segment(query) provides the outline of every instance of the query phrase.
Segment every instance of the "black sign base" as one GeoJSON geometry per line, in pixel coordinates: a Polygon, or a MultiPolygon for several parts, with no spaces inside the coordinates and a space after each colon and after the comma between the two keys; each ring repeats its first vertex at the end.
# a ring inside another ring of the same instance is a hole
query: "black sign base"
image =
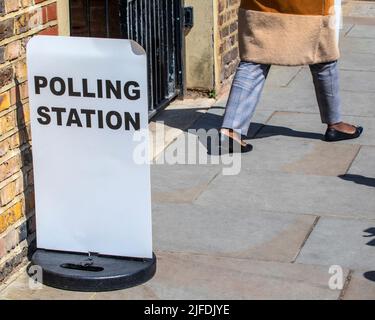
{"type": "Polygon", "coordinates": [[[156,271],[156,258],[154,254],[152,259],[120,258],[114,257],[82,254],[52,251],[47,250],[37,249],[32,258],[31,266],[40,266],[42,271],[42,279],[38,279],[38,275],[32,275],[30,271],[29,275],[41,282],[45,285],[65,290],[89,292],[98,292],[118,290],[124,289],[136,286],[146,282],[152,278],[156,271]]]}

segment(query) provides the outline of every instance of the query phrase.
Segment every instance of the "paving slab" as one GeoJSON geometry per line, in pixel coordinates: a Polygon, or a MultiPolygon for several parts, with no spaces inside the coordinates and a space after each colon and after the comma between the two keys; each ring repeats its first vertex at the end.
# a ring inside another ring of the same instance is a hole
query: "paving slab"
{"type": "Polygon", "coordinates": [[[337,177],[306,175],[278,172],[256,171],[243,167],[240,175],[234,176],[219,176],[212,181],[205,192],[204,191],[196,201],[197,204],[210,206],[227,208],[228,212],[246,211],[250,208],[281,213],[310,214],[321,216],[333,216],[375,219],[375,191],[373,187],[349,183],[337,177]]]}
{"type": "MultiPolygon", "coordinates": [[[[269,87],[265,88],[258,106],[257,108],[257,112],[265,110],[268,111],[285,111],[311,113],[319,113],[318,105],[316,99],[314,88],[309,83],[308,88],[300,88],[296,89],[287,87],[283,88],[273,88],[269,87]]],[[[374,106],[375,96],[375,92],[357,92],[341,90],[340,93],[342,101],[342,112],[344,116],[348,115],[357,116],[375,117],[375,110],[374,106]]]]}
{"type": "Polygon", "coordinates": [[[186,99],[183,103],[177,100],[170,105],[154,117],[149,124],[150,140],[150,160],[154,159],[187,128],[203,114],[207,111],[213,102],[213,99],[186,99]]]}
{"type": "Polygon", "coordinates": [[[346,34],[353,28],[355,24],[351,21],[347,21],[347,17],[344,16],[343,19],[343,23],[340,32],[340,45],[342,40],[343,42],[343,38],[344,40],[346,34]]]}
{"type": "Polygon", "coordinates": [[[199,165],[167,165],[169,164],[161,165],[154,164],[151,168],[152,202],[157,203],[188,203],[194,201],[205,189],[210,182],[219,172],[221,168],[217,166],[199,165]]]}
{"type": "Polygon", "coordinates": [[[266,87],[272,87],[270,88],[279,87],[286,87],[297,75],[304,67],[302,66],[293,67],[281,66],[271,66],[271,68],[267,78],[266,87]]]}
{"type": "Polygon", "coordinates": [[[219,155],[219,142],[218,130],[210,128],[209,127],[206,122],[207,128],[202,128],[198,131],[193,133],[191,132],[185,132],[178,137],[174,142],[159,155],[155,162],[156,163],[173,163],[173,161],[180,164],[197,165],[205,166],[208,165],[218,165],[223,164],[219,155]]]}
{"type": "MultiPolygon", "coordinates": [[[[195,130],[202,129],[208,130],[215,129],[220,130],[225,112],[225,107],[214,106],[208,110],[206,114],[199,118],[189,129],[195,130]]],[[[274,110],[263,110],[259,108],[254,114],[247,136],[253,137],[259,130],[268,120],[273,114],[274,110]]]]}
{"type": "Polygon", "coordinates": [[[208,130],[213,129],[218,129],[221,127],[225,111],[226,101],[224,105],[225,106],[220,106],[216,105],[216,104],[209,109],[206,114],[205,114],[192,124],[188,129],[193,130],[204,129],[208,130]]]}
{"type": "Polygon", "coordinates": [[[375,93],[371,92],[357,92],[341,90],[342,108],[342,113],[344,117],[349,116],[357,116],[375,118],[375,93]]]}
{"type": "MultiPolygon", "coordinates": [[[[163,163],[171,163],[176,162],[180,164],[185,163],[187,170],[191,170],[195,166],[200,166],[210,168],[218,173],[233,175],[239,173],[241,169],[241,154],[227,154],[220,155],[219,148],[219,138],[217,130],[213,132],[203,130],[196,133],[184,133],[170,146],[160,154],[155,163],[165,162],[163,163]]],[[[205,187],[206,183],[204,183],[199,185],[199,190],[205,187]]],[[[165,179],[169,178],[168,170],[166,168],[165,179]]],[[[198,177],[198,181],[206,178],[202,177],[198,177]]],[[[197,183],[190,180],[190,182],[185,182],[192,184],[197,183]]],[[[186,197],[187,195],[182,196],[186,197]]]]}
{"type": "MultiPolygon", "coordinates": [[[[321,123],[320,116],[317,114],[313,114],[293,112],[275,112],[267,123],[267,126],[263,127],[261,131],[257,134],[257,138],[273,136],[286,137],[290,139],[302,138],[305,139],[322,140],[326,129],[326,125],[321,123]]],[[[339,144],[351,144],[368,145],[372,146],[375,145],[375,118],[368,117],[346,116],[345,115],[344,120],[355,125],[359,125],[363,126],[365,131],[359,139],[336,142],[339,144]]]]}
{"type": "MultiPolygon", "coordinates": [[[[288,111],[312,113],[319,113],[317,101],[311,76],[309,70],[303,69],[304,76],[303,79],[304,83],[296,88],[293,83],[287,87],[278,87],[266,86],[264,90],[260,101],[257,110],[288,111]]],[[[375,92],[354,91],[351,85],[346,86],[347,90],[341,89],[340,93],[342,100],[342,109],[343,115],[374,117],[375,113],[374,103],[375,99],[375,92]]],[[[371,81],[375,81],[375,75],[373,80],[371,81]]]]}
{"type": "Polygon", "coordinates": [[[288,87],[278,88],[273,88],[267,85],[263,92],[256,111],[266,110],[279,111],[286,111],[309,112],[318,112],[318,107],[316,99],[315,92],[313,88],[302,88],[298,90],[293,89],[288,87]]]}
{"type": "Polygon", "coordinates": [[[370,53],[365,53],[351,52],[350,51],[343,53],[339,63],[339,65],[341,70],[362,71],[370,71],[374,72],[375,70],[375,51],[369,52],[370,53]]]}
{"type": "Polygon", "coordinates": [[[359,71],[361,72],[356,71],[341,69],[340,72],[340,86],[342,90],[352,91],[357,92],[375,92],[375,71],[359,71]]]}
{"type": "MultiPolygon", "coordinates": [[[[181,253],[169,253],[157,252],[158,263],[157,272],[153,279],[143,285],[130,289],[101,293],[85,293],[60,290],[44,286],[39,290],[31,290],[28,285],[28,279],[24,270],[10,285],[0,292],[0,299],[15,300],[63,300],[67,299],[78,300],[107,300],[180,299],[193,300],[204,299],[280,299],[335,300],[339,298],[341,291],[329,289],[328,284],[329,278],[328,267],[275,262],[265,262],[241,259],[181,253]]],[[[348,271],[344,269],[344,276],[347,277],[348,271]]]]}
{"type": "Polygon", "coordinates": [[[263,139],[271,137],[276,138],[293,140],[300,139],[306,139],[318,141],[323,141],[324,135],[326,129],[326,125],[321,123],[319,114],[315,113],[290,112],[288,111],[278,111],[273,113],[272,117],[268,120],[267,125],[262,128],[255,137],[258,139],[263,139]]]}
{"type": "Polygon", "coordinates": [[[219,97],[217,101],[216,100],[212,107],[214,107],[225,108],[228,98],[229,91],[219,97]]]}
{"type": "MultiPolygon", "coordinates": [[[[292,81],[291,86],[283,87],[278,87],[271,83],[269,85],[270,79],[268,79],[256,112],[257,113],[265,111],[288,111],[314,113],[318,113],[319,111],[311,76],[308,68],[304,67],[300,73],[303,73],[303,85],[298,85],[298,89],[294,86],[292,81]]],[[[350,83],[344,88],[342,88],[341,93],[343,108],[342,106],[343,115],[374,117],[375,113],[374,103],[375,99],[375,92],[354,91],[350,83]]],[[[352,54],[347,57],[344,54],[342,58],[348,60],[348,63],[344,62],[340,64],[345,68],[361,69],[365,67],[363,60],[368,60],[373,61],[374,57],[372,54],[364,54],[365,59],[359,59],[363,56],[352,54]]],[[[225,108],[226,99],[222,98],[219,104],[225,108]]],[[[288,67],[280,67],[280,70],[288,70],[288,67]]],[[[220,126],[220,120],[217,120],[218,126],[220,126]]],[[[375,76],[371,80],[375,82],[375,76]]],[[[253,119],[254,123],[257,120],[253,119]]]]}
{"type": "Polygon", "coordinates": [[[351,279],[343,297],[343,300],[375,300],[375,267],[370,271],[354,271],[351,275],[351,279]]]}
{"type": "Polygon", "coordinates": [[[352,37],[357,38],[368,38],[375,39],[375,29],[373,25],[364,25],[356,24],[347,34],[346,36],[352,38],[352,37]]]}
{"type": "Polygon", "coordinates": [[[179,299],[188,300],[247,299],[251,300],[260,299],[281,299],[334,300],[339,298],[340,291],[328,289],[329,276],[328,267],[310,266],[298,264],[253,261],[245,259],[228,258],[180,253],[158,253],[158,269],[154,278],[145,285],[131,291],[122,291],[106,293],[97,293],[93,299],[142,299],[146,298],[153,299],[179,299]]]}
{"type": "Polygon", "coordinates": [[[348,181],[352,181],[358,183],[367,183],[370,185],[372,184],[375,188],[375,147],[363,146],[360,151],[358,155],[352,164],[346,178],[348,181]],[[362,176],[362,181],[360,181],[362,176]]]}
{"type": "Polygon", "coordinates": [[[310,69],[309,67],[305,67],[301,69],[301,70],[288,85],[289,88],[298,89],[308,89],[313,92],[315,92],[314,89],[313,79],[311,73],[310,69]]]}
{"type": "Polygon", "coordinates": [[[241,211],[224,208],[198,205],[164,205],[154,204],[153,209],[153,221],[154,247],[157,251],[184,252],[261,260],[290,262],[294,260],[315,222],[317,217],[310,215],[301,215],[270,213],[262,212],[249,206],[247,210],[241,211]]]}
{"type": "MultiPolygon", "coordinates": [[[[219,139],[218,133],[222,123],[224,110],[222,107],[212,107],[205,115],[200,118],[185,132],[177,137],[177,139],[168,147],[164,151],[160,153],[155,162],[159,163],[163,161],[170,163],[169,159],[178,159],[179,163],[199,164],[203,165],[207,164],[220,165],[226,167],[230,167],[233,162],[233,158],[240,158],[240,156],[232,155],[224,155],[220,156],[218,147],[219,139]]],[[[248,134],[250,137],[254,136],[263,126],[271,116],[274,111],[257,111],[254,117],[254,121],[251,125],[248,134]]]]}
{"type": "Polygon", "coordinates": [[[375,229],[375,220],[340,219],[336,218],[322,217],[317,224],[311,234],[301,251],[296,261],[299,263],[321,265],[338,265],[344,268],[348,268],[356,270],[365,270],[369,271],[375,269],[375,235],[370,231],[375,229]]]}
{"type": "Polygon", "coordinates": [[[46,286],[42,286],[37,289],[31,289],[29,285],[29,278],[24,267],[17,275],[19,276],[0,292],[0,300],[90,300],[94,297],[94,293],[89,293],[68,291],[62,290],[57,289],[46,286]]]}
{"type": "Polygon", "coordinates": [[[291,161],[283,166],[282,169],[285,172],[325,176],[336,176],[346,174],[351,164],[358,152],[360,147],[357,145],[331,144],[323,142],[315,142],[311,151],[306,154],[300,159],[296,161],[291,161]]]}
{"type": "MultiPolygon", "coordinates": [[[[265,138],[253,139],[246,140],[254,146],[253,152],[242,156],[242,167],[254,170],[279,171],[286,172],[313,175],[336,176],[345,174],[358,153],[360,145],[338,144],[332,144],[318,140],[304,139],[290,139],[281,137],[276,135],[265,138]]],[[[279,132],[284,129],[284,134],[288,134],[288,128],[282,129],[278,128],[279,132]]],[[[270,131],[274,129],[265,127],[265,130],[270,131]]]]}
{"type": "Polygon", "coordinates": [[[364,16],[374,17],[375,15],[373,11],[375,10],[375,4],[371,1],[350,1],[343,4],[343,14],[347,16],[358,17],[366,17],[364,16]]]}
{"type": "MultiPolygon", "coordinates": [[[[357,70],[349,70],[343,69],[343,65],[340,65],[340,86],[341,90],[344,90],[358,92],[375,92],[375,71],[361,70],[360,72],[357,70]]],[[[294,79],[290,82],[289,87],[296,90],[307,89],[314,90],[314,87],[310,70],[304,68],[298,73],[294,79]]],[[[354,63],[354,61],[351,62],[354,63]]]]}
{"type": "Polygon", "coordinates": [[[214,103],[212,99],[206,99],[209,100],[205,102],[201,101],[203,99],[198,99],[196,100],[188,101],[186,105],[180,104],[174,104],[169,106],[159,114],[152,119],[152,122],[162,122],[169,127],[177,128],[178,129],[183,130],[188,127],[210,108],[210,104],[214,103]]]}
{"type": "MultiPolygon", "coordinates": [[[[370,54],[374,54],[375,52],[375,37],[374,39],[370,38],[360,38],[344,37],[340,39],[341,60],[342,62],[346,62],[345,58],[347,54],[357,53],[370,54]]],[[[342,64],[344,68],[345,67],[345,63],[340,63],[342,64]]],[[[369,67],[373,66],[372,62],[369,67]]]]}

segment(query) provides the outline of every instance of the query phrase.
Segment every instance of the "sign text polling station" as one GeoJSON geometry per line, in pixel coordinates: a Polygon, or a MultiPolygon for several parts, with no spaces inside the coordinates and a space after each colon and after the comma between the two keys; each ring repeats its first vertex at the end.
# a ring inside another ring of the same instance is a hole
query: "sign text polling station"
{"type": "MultiPolygon", "coordinates": [[[[81,97],[91,99],[116,99],[121,100],[125,99],[131,101],[139,100],[141,95],[140,86],[137,81],[128,81],[124,83],[119,80],[114,81],[106,79],[98,79],[90,80],[85,78],[78,80],[71,78],[64,79],[58,76],[50,78],[40,75],[34,76],[35,95],[42,95],[46,89],[56,97],[67,95],[69,97],[81,97]]],[[[101,129],[108,128],[114,130],[124,129],[128,131],[132,129],[136,130],[140,130],[140,113],[136,112],[132,114],[126,111],[121,113],[116,111],[106,111],[101,109],[75,108],[68,108],[60,106],[39,106],[37,110],[38,116],[38,122],[42,125],[49,125],[53,123],[58,126],[76,126],[82,128],[92,128],[94,124],[101,129]]]]}

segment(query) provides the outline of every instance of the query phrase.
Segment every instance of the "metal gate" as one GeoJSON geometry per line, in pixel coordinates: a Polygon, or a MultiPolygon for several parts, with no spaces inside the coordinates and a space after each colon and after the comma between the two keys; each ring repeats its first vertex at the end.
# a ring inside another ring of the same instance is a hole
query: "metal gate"
{"type": "Polygon", "coordinates": [[[70,0],[71,36],[78,36],[120,38],[133,39],[143,46],[148,55],[149,99],[150,112],[152,116],[159,109],[167,104],[174,98],[183,93],[183,40],[184,32],[183,19],[184,13],[183,0],[70,0]]]}

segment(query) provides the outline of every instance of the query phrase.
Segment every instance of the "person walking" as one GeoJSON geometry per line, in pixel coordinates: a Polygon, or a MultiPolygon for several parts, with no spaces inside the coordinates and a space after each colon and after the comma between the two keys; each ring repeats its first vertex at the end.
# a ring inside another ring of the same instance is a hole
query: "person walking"
{"type": "Polygon", "coordinates": [[[242,137],[246,136],[256,107],[259,101],[271,65],[294,66],[309,65],[313,79],[322,122],[328,126],[325,135],[325,141],[336,141],[359,138],[364,128],[345,123],[342,119],[338,69],[337,62],[340,56],[338,43],[339,31],[338,18],[341,14],[341,0],[241,0],[238,19],[240,62],[235,75],[229,96],[220,133],[221,146],[226,146],[230,152],[248,152],[252,150],[252,146],[243,141],[242,137]]]}

